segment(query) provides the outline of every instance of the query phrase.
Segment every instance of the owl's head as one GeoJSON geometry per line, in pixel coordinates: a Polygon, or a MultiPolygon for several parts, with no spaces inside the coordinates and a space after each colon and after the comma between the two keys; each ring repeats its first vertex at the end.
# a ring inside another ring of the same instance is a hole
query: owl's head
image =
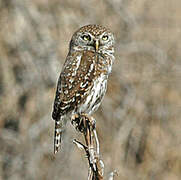
{"type": "Polygon", "coordinates": [[[87,25],[80,28],[80,29],[76,31],[72,37],[70,44],[70,50],[76,50],[74,51],[81,50],[88,50],[99,53],[106,53],[110,54],[114,53],[114,37],[110,30],[109,30],[102,26],[98,25],[87,25]]]}

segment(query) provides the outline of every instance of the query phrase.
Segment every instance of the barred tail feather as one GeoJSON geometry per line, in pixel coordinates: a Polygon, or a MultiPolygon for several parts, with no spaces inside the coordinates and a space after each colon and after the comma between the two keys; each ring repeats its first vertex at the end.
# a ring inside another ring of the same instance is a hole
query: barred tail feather
{"type": "Polygon", "coordinates": [[[61,146],[61,142],[62,130],[62,125],[61,121],[55,121],[55,125],[54,140],[54,154],[56,154],[59,150],[61,146]]]}

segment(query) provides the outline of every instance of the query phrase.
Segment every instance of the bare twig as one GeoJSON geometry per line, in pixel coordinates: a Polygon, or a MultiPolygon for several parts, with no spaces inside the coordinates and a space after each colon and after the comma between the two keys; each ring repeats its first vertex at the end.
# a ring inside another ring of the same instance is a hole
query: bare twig
{"type": "MultiPolygon", "coordinates": [[[[79,132],[83,133],[86,145],[80,142],[75,139],[74,138],[73,143],[77,145],[78,148],[82,149],[86,152],[86,156],[88,159],[89,166],[88,173],[88,180],[103,180],[104,168],[104,164],[102,160],[100,158],[99,146],[99,142],[96,130],[96,122],[94,118],[89,116],[85,114],[80,114],[82,115],[76,115],[72,117],[72,123],[79,132]]],[[[113,180],[114,175],[115,173],[114,172],[110,174],[109,179],[109,180],[113,180]]]]}

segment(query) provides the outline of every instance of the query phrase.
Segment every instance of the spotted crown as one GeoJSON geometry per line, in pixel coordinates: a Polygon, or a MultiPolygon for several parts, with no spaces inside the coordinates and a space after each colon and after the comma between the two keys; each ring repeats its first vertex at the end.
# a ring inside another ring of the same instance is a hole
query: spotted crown
{"type": "Polygon", "coordinates": [[[95,36],[99,36],[105,32],[111,33],[110,32],[110,30],[100,25],[88,25],[81,27],[77,32],[76,30],[76,34],[78,32],[83,33],[84,32],[88,32],[95,36]]]}

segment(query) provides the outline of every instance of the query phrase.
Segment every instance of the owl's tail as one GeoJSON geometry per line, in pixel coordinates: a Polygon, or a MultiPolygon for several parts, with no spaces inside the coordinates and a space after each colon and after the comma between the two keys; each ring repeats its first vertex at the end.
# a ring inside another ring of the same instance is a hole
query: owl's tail
{"type": "Polygon", "coordinates": [[[61,142],[62,132],[62,122],[60,121],[55,121],[55,125],[54,140],[54,154],[56,154],[59,150],[61,146],[61,142]]]}

